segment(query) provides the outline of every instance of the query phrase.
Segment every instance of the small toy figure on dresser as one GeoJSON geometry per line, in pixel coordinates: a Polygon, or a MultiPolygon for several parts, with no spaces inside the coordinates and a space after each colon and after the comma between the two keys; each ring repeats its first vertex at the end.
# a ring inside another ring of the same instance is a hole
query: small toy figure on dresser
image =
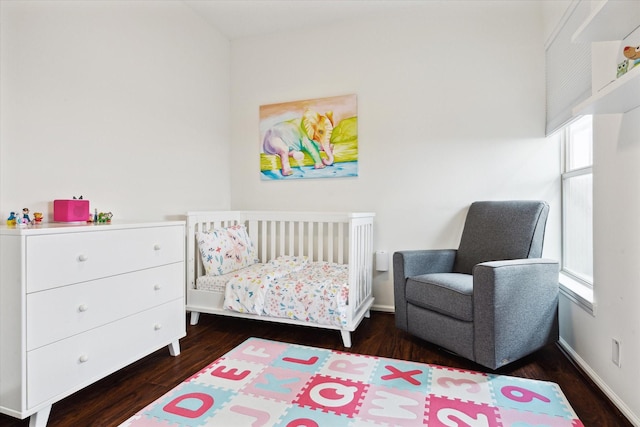
{"type": "Polygon", "coordinates": [[[22,211],[22,223],[25,224],[29,224],[31,221],[29,214],[29,209],[27,208],[23,208],[22,211]]]}
{"type": "Polygon", "coordinates": [[[10,212],[10,216],[7,219],[7,226],[15,226],[17,221],[17,217],[16,216],[14,211],[10,212]]]}
{"type": "Polygon", "coordinates": [[[40,212],[34,212],[34,220],[35,224],[39,224],[42,222],[43,218],[43,214],[40,212]]]}

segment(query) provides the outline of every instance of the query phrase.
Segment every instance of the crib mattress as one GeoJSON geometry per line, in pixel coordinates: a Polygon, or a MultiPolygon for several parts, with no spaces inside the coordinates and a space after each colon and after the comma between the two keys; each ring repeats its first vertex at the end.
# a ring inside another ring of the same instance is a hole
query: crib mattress
{"type": "Polygon", "coordinates": [[[244,274],[251,272],[260,270],[262,268],[262,264],[255,264],[240,270],[222,275],[204,275],[196,279],[196,288],[200,290],[215,292],[223,294],[225,293],[226,286],[230,279],[241,273],[244,274]]]}
{"type": "Polygon", "coordinates": [[[225,289],[224,308],[233,311],[282,318],[286,318],[319,324],[342,327],[347,325],[348,295],[348,265],[325,262],[310,262],[304,257],[280,257],[268,263],[259,264],[222,276],[215,286],[219,289],[220,283],[226,279],[225,289]]]}

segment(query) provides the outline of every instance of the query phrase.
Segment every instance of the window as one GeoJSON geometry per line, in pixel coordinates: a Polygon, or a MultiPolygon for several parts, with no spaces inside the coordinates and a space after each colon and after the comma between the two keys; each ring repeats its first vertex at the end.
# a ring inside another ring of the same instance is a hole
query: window
{"type": "Polygon", "coordinates": [[[593,287],[593,179],[592,166],[593,162],[592,149],[592,116],[584,116],[563,127],[561,136],[563,151],[562,190],[562,271],[572,278],[589,287],[593,287]]]}

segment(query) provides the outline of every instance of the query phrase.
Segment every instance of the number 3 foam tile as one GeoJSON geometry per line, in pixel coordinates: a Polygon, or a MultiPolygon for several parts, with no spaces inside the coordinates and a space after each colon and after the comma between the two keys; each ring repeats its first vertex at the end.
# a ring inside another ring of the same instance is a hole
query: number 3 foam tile
{"type": "Polygon", "coordinates": [[[476,372],[439,367],[432,370],[430,393],[437,395],[480,403],[494,404],[494,399],[489,376],[480,372],[476,372]]]}

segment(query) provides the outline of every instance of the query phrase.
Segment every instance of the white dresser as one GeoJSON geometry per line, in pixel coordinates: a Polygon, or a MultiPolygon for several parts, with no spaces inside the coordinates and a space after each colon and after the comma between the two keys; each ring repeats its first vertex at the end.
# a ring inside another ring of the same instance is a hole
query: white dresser
{"type": "Polygon", "coordinates": [[[30,426],[45,426],[52,404],[74,392],[167,345],[172,356],[179,355],[179,339],[186,335],[184,295],[185,283],[185,224],[179,221],[148,223],[117,223],[102,225],[45,224],[26,228],[0,226],[0,412],[20,419],[31,415],[30,426]]]}

